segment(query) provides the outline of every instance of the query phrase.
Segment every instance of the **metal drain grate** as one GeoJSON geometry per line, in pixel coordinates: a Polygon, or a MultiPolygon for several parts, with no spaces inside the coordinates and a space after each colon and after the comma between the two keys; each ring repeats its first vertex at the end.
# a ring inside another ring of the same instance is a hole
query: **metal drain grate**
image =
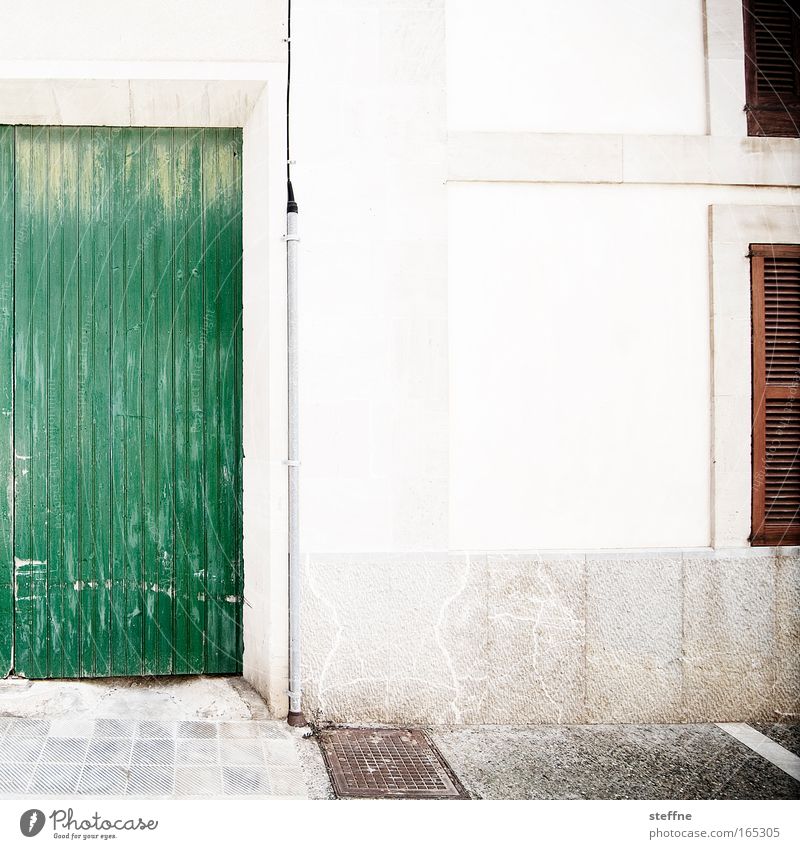
{"type": "Polygon", "coordinates": [[[420,730],[343,728],[323,731],[320,735],[320,743],[337,797],[348,798],[412,798],[417,799],[468,798],[468,795],[439,752],[420,730]]]}

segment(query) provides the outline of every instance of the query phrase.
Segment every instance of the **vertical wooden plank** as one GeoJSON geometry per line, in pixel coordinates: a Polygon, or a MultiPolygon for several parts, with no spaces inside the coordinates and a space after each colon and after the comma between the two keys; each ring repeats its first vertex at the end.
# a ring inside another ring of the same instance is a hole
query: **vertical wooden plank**
{"type": "Polygon", "coordinates": [[[32,623],[30,676],[36,678],[47,677],[48,631],[47,586],[47,549],[48,493],[47,469],[48,439],[47,419],[48,415],[47,376],[49,355],[48,296],[49,285],[47,256],[48,242],[47,198],[48,194],[48,127],[34,128],[31,161],[31,239],[30,243],[31,265],[31,306],[29,330],[31,342],[31,358],[32,377],[30,401],[30,425],[31,441],[28,465],[31,493],[31,526],[32,544],[30,558],[20,566],[28,570],[31,582],[30,597],[32,623]]]}
{"type": "Polygon", "coordinates": [[[33,589],[29,570],[26,565],[32,558],[31,495],[30,459],[32,450],[30,424],[33,368],[30,326],[31,322],[32,296],[31,237],[32,203],[31,181],[32,127],[18,127],[16,137],[16,244],[14,346],[15,366],[14,440],[15,515],[14,552],[15,611],[14,667],[17,673],[26,677],[33,673],[32,646],[32,612],[31,597],[33,589]]]}
{"type": "Polygon", "coordinates": [[[94,456],[95,412],[93,407],[95,378],[94,371],[94,266],[93,245],[95,230],[93,217],[95,204],[93,175],[94,161],[94,128],[79,128],[79,170],[78,174],[79,224],[78,290],[79,326],[78,415],[79,461],[79,541],[80,563],[79,597],[80,601],[80,675],[91,677],[95,672],[95,651],[93,631],[97,618],[95,589],[97,585],[94,516],[94,456]]]}
{"type": "Polygon", "coordinates": [[[221,668],[219,639],[221,611],[220,607],[224,568],[220,537],[219,508],[220,504],[219,467],[220,461],[219,438],[219,335],[220,239],[221,219],[218,152],[219,148],[218,131],[214,129],[204,130],[203,173],[205,229],[204,277],[205,297],[204,333],[205,341],[204,398],[205,488],[204,492],[206,555],[207,654],[206,667],[207,672],[216,672],[221,668]]]}
{"type": "Polygon", "coordinates": [[[125,538],[126,632],[128,637],[125,669],[127,675],[141,675],[144,670],[144,627],[145,611],[143,497],[144,455],[144,426],[142,397],[143,375],[143,273],[142,252],[143,242],[142,219],[142,155],[143,129],[125,130],[123,196],[127,212],[124,227],[123,245],[125,290],[125,432],[126,454],[125,487],[125,538]]]}
{"type": "Polygon", "coordinates": [[[110,331],[110,190],[110,128],[97,126],[93,133],[92,183],[93,187],[92,234],[93,300],[94,309],[92,355],[93,382],[92,395],[94,433],[93,450],[93,482],[94,570],[94,585],[92,592],[95,598],[93,641],[95,656],[95,676],[110,675],[111,603],[110,534],[111,526],[111,434],[110,331]]]}
{"type": "Polygon", "coordinates": [[[235,476],[236,472],[235,399],[235,325],[233,232],[235,217],[234,188],[234,139],[232,129],[220,129],[218,133],[219,207],[219,281],[217,295],[219,362],[219,479],[218,520],[221,576],[219,593],[216,641],[218,646],[218,672],[235,671],[237,662],[236,651],[236,611],[238,602],[236,586],[236,532],[235,528],[236,498],[235,476]]]}
{"type": "Polygon", "coordinates": [[[156,427],[158,412],[157,378],[159,357],[158,342],[157,286],[158,274],[156,259],[157,182],[155,178],[156,156],[156,131],[148,130],[143,134],[141,172],[142,181],[141,190],[143,237],[142,248],[143,278],[143,360],[142,364],[143,436],[144,466],[142,475],[144,522],[143,553],[145,590],[144,627],[144,674],[156,674],[158,638],[157,598],[159,572],[158,521],[158,451],[156,427]]]}
{"type": "Polygon", "coordinates": [[[189,467],[187,450],[188,444],[189,402],[187,373],[188,295],[189,278],[187,232],[191,211],[189,189],[191,176],[188,169],[188,147],[189,129],[174,129],[174,214],[175,252],[173,362],[174,386],[174,481],[175,491],[174,530],[175,536],[174,559],[175,673],[185,674],[191,671],[189,661],[189,628],[188,603],[190,588],[190,570],[186,521],[189,501],[188,481],[189,467]]]}
{"type": "Polygon", "coordinates": [[[62,159],[64,219],[63,228],[63,388],[62,392],[63,420],[62,434],[63,444],[63,567],[64,599],[62,629],[64,677],[77,677],[80,673],[80,580],[81,576],[79,523],[80,517],[78,390],[80,342],[79,271],[79,226],[78,203],[79,175],[79,130],[75,128],[64,129],[64,142],[62,159]]]}
{"type": "Polygon", "coordinates": [[[174,538],[173,527],[174,505],[174,385],[173,316],[174,258],[173,235],[175,208],[173,140],[171,128],[156,130],[155,145],[155,179],[154,208],[156,287],[156,322],[157,356],[156,415],[157,500],[156,517],[157,586],[155,595],[157,626],[156,667],[158,674],[171,674],[173,666],[174,626],[174,538]]]}
{"type": "Polygon", "coordinates": [[[189,576],[189,672],[205,672],[206,640],[206,578],[204,496],[205,488],[204,465],[204,388],[205,354],[204,320],[205,310],[204,275],[205,237],[202,169],[204,157],[204,130],[191,130],[188,141],[187,164],[190,176],[188,190],[187,207],[190,211],[187,226],[187,259],[189,268],[187,329],[188,425],[188,501],[186,518],[189,576]]]}
{"type": "Polygon", "coordinates": [[[237,128],[234,132],[234,200],[233,248],[234,316],[235,320],[234,337],[235,398],[233,407],[235,443],[235,579],[237,601],[236,606],[236,663],[233,671],[241,674],[243,653],[243,613],[244,579],[243,563],[242,462],[243,431],[242,410],[243,361],[242,350],[242,148],[242,130],[237,128]]]}
{"type": "Polygon", "coordinates": [[[49,637],[48,674],[52,677],[62,677],[64,673],[62,632],[64,596],[63,555],[63,441],[63,406],[62,391],[64,359],[62,313],[63,291],[63,178],[62,170],[63,128],[49,128],[48,159],[47,165],[49,190],[47,201],[48,229],[46,262],[48,266],[48,359],[47,392],[48,406],[47,481],[48,485],[47,534],[47,562],[48,590],[47,597],[49,637]]]}
{"type": "Polygon", "coordinates": [[[125,536],[127,455],[125,390],[126,384],[125,245],[124,239],[126,220],[130,210],[125,190],[124,171],[126,167],[126,137],[131,131],[120,128],[112,128],[110,142],[110,305],[111,327],[110,343],[111,419],[111,535],[110,539],[111,585],[111,653],[110,672],[114,675],[123,675],[127,673],[128,635],[126,624],[128,607],[125,536]]]}
{"type": "Polygon", "coordinates": [[[0,125],[0,487],[0,602],[0,677],[4,677],[11,672],[13,661],[14,595],[14,562],[13,539],[14,509],[14,449],[13,436],[14,380],[14,186],[15,182],[14,149],[14,127],[0,125]]]}

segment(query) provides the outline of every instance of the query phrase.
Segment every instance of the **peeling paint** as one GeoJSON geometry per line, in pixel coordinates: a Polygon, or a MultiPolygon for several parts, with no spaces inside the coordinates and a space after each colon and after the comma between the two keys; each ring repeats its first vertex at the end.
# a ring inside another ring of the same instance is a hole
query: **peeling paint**
{"type": "Polygon", "coordinates": [[[44,566],[48,565],[46,560],[24,559],[16,557],[14,559],[15,568],[18,569],[25,566],[33,566],[35,565],[44,566]]]}

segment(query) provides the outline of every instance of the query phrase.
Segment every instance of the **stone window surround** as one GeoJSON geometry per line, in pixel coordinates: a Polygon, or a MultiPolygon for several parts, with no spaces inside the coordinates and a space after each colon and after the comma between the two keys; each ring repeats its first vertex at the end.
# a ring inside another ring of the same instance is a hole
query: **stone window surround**
{"type": "Polygon", "coordinates": [[[747,136],[747,121],[744,109],[746,98],[744,56],[744,29],[743,6],[741,0],[705,0],[704,5],[708,133],[712,135],[747,136]]]}
{"type": "Polygon", "coordinates": [[[752,467],[751,458],[752,373],[751,368],[751,307],[749,245],[756,243],[797,244],[800,240],[800,208],[789,206],[740,205],[712,205],[709,210],[711,277],[712,412],[711,541],[713,548],[746,547],[750,545],[752,467]]]}

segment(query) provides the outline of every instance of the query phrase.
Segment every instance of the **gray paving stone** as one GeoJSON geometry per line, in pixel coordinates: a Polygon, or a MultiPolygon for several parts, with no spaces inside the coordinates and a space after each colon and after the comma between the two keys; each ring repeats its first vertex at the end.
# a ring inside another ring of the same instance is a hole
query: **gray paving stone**
{"type": "Polygon", "coordinates": [[[268,775],[271,795],[276,796],[299,798],[307,798],[307,792],[304,779],[300,768],[282,768],[268,768],[268,775]]]}
{"type": "Polygon", "coordinates": [[[214,765],[219,763],[219,748],[216,740],[195,739],[177,740],[176,764],[184,765],[214,765]]]}
{"type": "Polygon", "coordinates": [[[127,783],[128,771],[124,766],[88,764],[84,767],[78,783],[76,792],[82,794],[103,796],[104,795],[125,795],[127,783]]]}
{"type": "Polygon", "coordinates": [[[89,743],[87,738],[48,737],[40,757],[41,762],[54,763],[82,763],[86,754],[89,743]]]}
{"type": "Polygon", "coordinates": [[[103,737],[120,738],[132,737],[135,729],[135,722],[113,719],[97,719],[95,729],[95,736],[103,737]]]}
{"type": "Polygon", "coordinates": [[[270,791],[269,777],[266,768],[242,767],[222,767],[223,792],[227,795],[268,795],[270,791]]]}
{"type": "Polygon", "coordinates": [[[166,739],[135,739],[131,755],[131,764],[174,764],[175,758],[175,741],[166,739]]]}
{"type": "Polygon", "coordinates": [[[0,761],[12,763],[15,762],[37,762],[45,743],[46,737],[30,738],[20,737],[19,739],[6,736],[0,743],[0,761]]]}
{"type": "Polygon", "coordinates": [[[135,764],[130,767],[126,795],[133,796],[168,796],[174,792],[174,769],[171,767],[135,764]]]}
{"type": "Polygon", "coordinates": [[[165,739],[174,738],[176,730],[176,723],[172,722],[152,721],[140,721],[137,725],[136,734],[142,738],[165,739]]]}
{"type": "Polygon", "coordinates": [[[24,793],[29,784],[35,768],[35,763],[0,763],[0,793],[24,793]]]}
{"type": "Polygon", "coordinates": [[[190,738],[211,739],[217,737],[218,731],[216,723],[204,721],[185,721],[179,723],[177,729],[177,738],[190,738]]]}
{"type": "Polygon", "coordinates": [[[260,740],[220,740],[220,762],[225,765],[261,765],[265,763],[264,754],[260,740]]]}
{"type": "Polygon", "coordinates": [[[83,719],[58,719],[52,721],[49,733],[49,737],[68,737],[75,738],[82,737],[91,738],[95,732],[95,721],[83,719]]]}
{"type": "Polygon", "coordinates": [[[177,767],[175,774],[175,794],[179,796],[207,796],[211,795],[218,796],[222,794],[222,786],[221,771],[218,766],[208,767],[177,767]]]}
{"type": "Polygon", "coordinates": [[[263,740],[262,744],[265,760],[268,765],[285,766],[297,766],[299,762],[294,742],[291,740],[263,740]]]}
{"type": "Polygon", "coordinates": [[[257,736],[265,739],[286,740],[290,740],[291,736],[286,727],[285,723],[276,721],[262,721],[253,723],[256,729],[257,736]]]}
{"type": "Polygon", "coordinates": [[[89,764],[103,764],[123,766],[127,766],[130,761],[132,746],[132,740],[97,737],[93,737],[87,749],[85,760],[89,764]]]}
{"type": "Polygon", "coordinates": [[[56,764],[49,763],[37,765],[29,786],[29,792],[34,793],[58,794],[71,793],[75,791],[81,772],[81,766],[77,764],[56,764]]]}
{"type": "Polygon", "coordinates": [[[6,732],[7,737],[21,738],[40,737],[44,737],[49,733],[50,723],[48,720],[31,719],[14,719],[6,732]]]}
{"type": "Polygon", "coordinates": [[[231,739],[250,739],[258,737],[258,729],[253,722],[244,721],[240,722],[225,722],[219,723],[219,734],[220,738],[231,739]]]}

